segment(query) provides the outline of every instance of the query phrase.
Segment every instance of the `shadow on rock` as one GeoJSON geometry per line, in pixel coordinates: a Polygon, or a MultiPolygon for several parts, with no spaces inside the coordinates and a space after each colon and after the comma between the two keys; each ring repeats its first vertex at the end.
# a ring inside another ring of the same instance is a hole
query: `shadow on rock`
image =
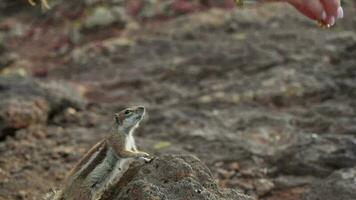
{"type": "Polygon", "coordinates": [[[318,199],[327,200],[338,200],[345,199],[343,200],[352,199],[356,199],[356,167],[352,168],[339,170],[331,174],[330,176],[323,180],[315,182],[312,186],[310,190],[305,196],[304,200],[320,200],[318,199]]]}
{"type": "Polygon", "coordinates": [[[297,142],[281,152],[278,156],[276,165],[280,171],[285,174],[302,175],[308,175],[320,177],[325,177],[331,174],[335,170],[354,166],[356,162],[356,142],[355,137],[344,135],[319,135],[314,134],[310,135],[302,135],[297,142]]]}

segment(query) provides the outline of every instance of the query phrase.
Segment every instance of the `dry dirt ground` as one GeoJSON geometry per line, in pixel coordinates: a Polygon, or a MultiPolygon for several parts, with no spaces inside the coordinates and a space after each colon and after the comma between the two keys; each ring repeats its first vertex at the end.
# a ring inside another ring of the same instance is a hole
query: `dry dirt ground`
{"type": "Polygon", "coordinates": [[[0,199],[39,199],[42,194],[59,185],[68,171],[87,149],[112,130],[114,112],[131,105],[145,105],[148,115],[137,132],[138,146],[154,155],[173,153],[187,153],[196,155],[209,167],[222,187],[236,188],[259,199],[272,200],[301,200],[313,182],[327,177],[336,170],[356,166],[356,4],[352,1],[346,2],[344,19],[331,29],[324,31],[289,7],[282,5],[271,5],[242,9],[228,9],[230,3],[212,6],[206,1],[175,5],[169,9],[155,5],[139,5],[138,0],[126,6],[115,0],[104,2],[82,0],[77,3],[56,2],[51,11],[41,14],[41,10],[5,1],[0,7],[0,31],[5,50],[15,55],[13,62],[2,69],[2,76],[13,74],[29,77],[34,76],[42,81],[57,80],[69,83],[85,96],[86,102],[82,102],[84,108],[67,107],[52,114],[43,122],[14,130],[0,140],[0,199]],[[100,9],[117,14],[112,16],[95,16],[95,12],[100,13],[100,9]],[[122,15],[120,7],[132,15],[122,15]]]}

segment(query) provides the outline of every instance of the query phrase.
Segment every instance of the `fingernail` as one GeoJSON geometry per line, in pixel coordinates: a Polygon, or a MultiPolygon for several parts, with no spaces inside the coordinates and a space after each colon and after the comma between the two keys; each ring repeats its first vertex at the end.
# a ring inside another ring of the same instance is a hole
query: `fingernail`
{"type": "Polygon", "coordinates": [[[326,12],[324,10],[321,15],[321,18],[324,22],[326,20],[327,16],[326,12]]]}
{"type": "Polygon", "coordinates": [[[331,18],[330,16],[329,25],[332,26],[335,24],[335,18],[333,15],[331,18]]]}
{"type": "Polygon", "coordinates": [[[340,6],[337,10],[337,18],[343,18],[344,16],[343,8],[340,6]]]}

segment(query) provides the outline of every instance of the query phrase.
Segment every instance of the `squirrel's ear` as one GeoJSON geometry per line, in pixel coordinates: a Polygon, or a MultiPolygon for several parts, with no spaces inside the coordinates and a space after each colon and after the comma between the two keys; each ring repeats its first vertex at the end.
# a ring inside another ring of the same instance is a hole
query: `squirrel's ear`
{"type": "Polygon", "coordinates": [[[121,121],[119,117],[119,114],[115,113],[114,115],[115,121],[117,125],[121,125],[121,121]]]}

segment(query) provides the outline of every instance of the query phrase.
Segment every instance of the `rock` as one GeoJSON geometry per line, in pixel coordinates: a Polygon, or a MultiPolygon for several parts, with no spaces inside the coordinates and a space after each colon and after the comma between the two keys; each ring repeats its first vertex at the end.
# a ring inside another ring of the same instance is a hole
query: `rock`
{"type": "Polygon", "coordinates": [[[19,11],[25,7],[26,5],[26,4],[20,1],[6,0],[2,0],[0,4],[0,16],[4,16],[15,13],[19,11]]]}
{"type": "Polygon", "coordinates": [[[318,177],[323,177],[327,176],[335,170],[343,168],[352,167],[356,164],[356,139],[354,136],[344,135],[319,135],[314,134],[310,135],[302,135],[294,144],[278,153],[275,163],[280,172],[285,174],[300,175],[310,175],[318,177]]]}
{"type": "Polygon", "coordinates": [[[57,81],[42,82],[38,81],[39,88],[42,90],[42,93],[45,98],[49,103],[50,104],[51,112],[50,114],[53,115],[62,111],[66,109],[67,108],[83,109],[85,105],[85,100],[84,100],[82,95],[68,83],[67,82],[57,81]]]}
{"type": "Polygon", "coordinates": [[[87,29],[92,29],[98,27],[103,27],[111,25],[115,23],[119,24],[119,25],[123,26],[126,24],[127,18],[125,11],[122,7],[118,6],[110,7],[99,6],[101,7],[96,7],[87,17],[84,21],[84,28],[87,29]]]}
{"type": "Polygon", "coordinates": [[[333,173],[325,179],[315,182],[311,187],[310,191],[305,194],[304,199],[305,200],[349,200],[356,199],[356,167],[352,167],[354,168],[342,169],[337,171],[333,173]]]}
{"type": "Polygon", "coordinates": [[[273,182],[267,179],[259,179],[255,181],[255,185],[256,191],[259,196],[263,196],[269,193],[269,192],[275,188],[275,186],[273,182]]]}
{"type": "Polygon", "coordinates": [[[7,135],[12,134],[18,129],[25,128],[33,124],[46,123],[48,119],[67,108],[83,109],[85,105],[85,102],[82,96],[67,83],[67,84],[57,81],[46,82],[26,77],[10,76],[8,77],[0,77],[0,139],[4,138],[7,135]]]}
{"type": "Polygon", "coordinates": [[[273,180],[276,189],[281,190],[289,188],[297,187],[310,184],[314,181],[315,181],[316,178],[311,176],[280,176],[276,178],[273,180]]]}
{"type": "Polygon", "coordinates": [[[0,70],[1,70],[9,66],[17,59],[17,55],[12,53],[1,53],[0,51],[0,70]]]}
{"type": "Polygon", "coordinates": [[[9,98],[4,100],[0,102],[0,139],[4,138],[7,134],[13,134],[15,130],[27,127],[33,124],[45,123],[47,121],[49,108],[47,101],[42,98],[9,98]]]}
{"type": "Polygon", "coordinates": [[[1,70],[7,67],[13,63],[17,58],[17,57],[14,53],[8,52],[8,50],[4,45],[4,40],[0,34],[0,70],[1,70]]]}
{"type": "Polygon", "coordinates": [[[194,199],[196,200],[200,199],[213,200],[213,199],[246,200],[253,199],[234,190],[230,189],[223,190],[219,189],[209,169],[196,157],[188,155],[165,155],[154,159],[151,163],[145,164],[133,164],[110,190],[105,192],[103,200],[113,199],[128,200],[138,199],[143,200],[156,199],[177,200],[194,199]]]}
{"type": "Polygon", "coordinates": [[[149,0],[146,0],[142,1],[138,15],[139,18],[152,18],[158,16],[170,16],[172,15],[172,11],[170,8],[174,1],[170,0],[161,1],[149,0]]]}
{"type": "Polygon", "coordinates": [[[0,98],[2,99],[14,97],[41,97],[48,101],[50,108],[50,112],[57,112],[63,110],[68,107],[72,107],[76,109],[82,109],[85,105],[85,101],[80,93],[75,89],[68,83],[60,81],[42,81],[28,77],[11,76],[5,77],[0,75],[0,98]]]}

